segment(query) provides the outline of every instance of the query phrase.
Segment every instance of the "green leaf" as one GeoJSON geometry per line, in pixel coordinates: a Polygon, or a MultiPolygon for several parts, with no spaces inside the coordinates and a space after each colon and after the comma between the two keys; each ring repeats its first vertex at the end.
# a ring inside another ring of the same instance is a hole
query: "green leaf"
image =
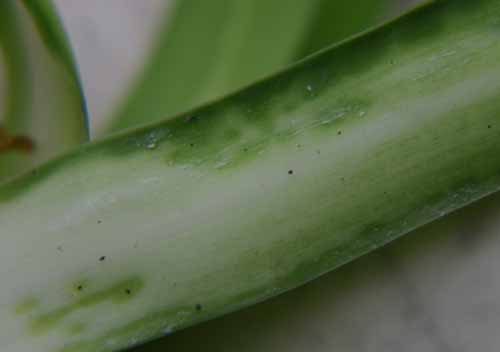
{"type": "MultiPolygon", "coordinates": [[[[273,351],[299,352],[306,351],[322,352],[341,351],[392,351],[391,346],[415,346],[415,340],[421,346],[436,346],[436,336],[444,331],[442,323],[452,318],[468,317],[470,305],[483,298],[458,293],[456,289],[468,289],[481,293],[481,286],[470,286],[470,281],[480,276],[484,280],[484,268],[474,267],[472,263],[487,263],[495,258],[498,249],[484,247],[498,244],[493,224],[500,205],[500,194],[496,193],[493,197],[488,197],[413,232],[385,247],[364,256],[304,286],[252,307],[190,328],[132,350],[143,352],[199,352],[202,345],[204,351],[236,351],[240,352],[273,351]],[[425,334],[429,319],[435,323],[435,333],[430,335],[425,334]],[[450,303],[446,312],[432,310],[437,304],[450,303]],[[452,279],[458,274],[460,283],[452,279]],[[484,229],[485,222],[489,224],[489,230],[484,229]],[[477,229],[471,233],[470,228],[477,229]]],[[[458,350],[464,340],[460,338],[444,338],[435,351],[458,350]]],[[[481,343],[475,335],[465,334],[464,338],[469,341],[468,349],[473,350],[481,343]]],[[[468,326],[474,329],[481,327],[487,329],[495,323],[481,320],[468,326]]],[[[495,277],[495,273],[486,273],[488,278],[495,277]]],[[[405,347],[393,351],[407,351],[405,347]]],[[[489,295],[494,302],[495,295],[489,295]]]]}
{"type": "Polygon", "coordinates": [[[67,70],[74,71],[76,80],[78,78],[76,65],[74,61],[72,51],[69,45],[68,40],[57,13],[51,0],[22,0],[26,8],[29,12],[35,24],[43,42],[47,49],[51,51],[53,56],[55,56],[59,61],[65,65],[67,70]]]}
{"type": "Polygon", "coordinates": [[[354,6],[352,0],[319,0],[314,18],[309,25],[308,32],[303,41],[301,49],[298,53],[297,60],[314,53],[330,45],[373,26],[382,19],[389,9],[397,1],[385,0],[367,0],[357,1],[354,6]]]}
{"type": "Polygon", "coordinates": [[[111,129],[115,131],[158,120],[192,108],[248,84],[340,39],[370,26],[379,18],[390,1],[362,0],[356,7],[356,17],[352,16],[353,8],[344,0],[258,0],[246,1],[216,0],[210,1],[184,0],[177,2],[173,17],[165,23],[151,59],[125,103],[112,119],[111,129]]]}
{"type": "Polygon", "coordinates": [[[7,0],[0,3],[0,47],[4,65],[4,93],[5,108],[0,107],[3,111],[3,125],[0,138],[4,141],[19,138],[26,142],[18,148],[4,148],[0,153],[0,180],[16,175],[88,139],[86,117],[82,92],[72,57],[64,32],[50,1],[46,0],[36,1],[26,0],[22,2],[7,0]],[[34,143],[34,149],[27,145],[34,143]]]}
{"type": "MultiPolygon", "coordinates": [[[[296,348],[300,350],[305,347],[297,347],[297,342],[301,340],[302,334],[308,334],[313,326],[318,326],[318,319],[325,326],[331,326],[337,317],[330,316],[324,317],[310,306],[329,305],[338,287],[332,288],[331,280],[320,279],[306,288],[285,294],[278,301],[274,300],[245,311],[236,313],[225,319],[218,319],[206,324],[189,329],[181,334],[156,340],[150,344],[136,348],[134,351],[143,352],[172,350],[193,351],[198,351],[202,340],[206,351],[217,351],[224,349],[231,351],[260,351],[267,343],[267,348],[290,351],[296,348]],[[292,338],[288,329],[287,338],[280,342],[279,332],[293,320],[300,326],[299,331],[295,331],[292,338]],[[314,301],[308,304],[304,302],[301,296],[305,291],[314,297],[314,301]],[[229,331],[237,339],[228,338],[227,333],[221,334],[215,331],[229,331]],[[249,322],[252,326],[249,330],[249,322]]],[[[392,1],[366,0],[353,7],[351,1],[345,0],[322,0],[314,19],[310,24],[309,32],[300,53],[300,57],[308,55],[324,48],[332,43],[338,42],[373,25],[395,5],[392,1]]],[[[335,347],[331,344],[324,344],[314,347],[315,352],[323,350],[330,351],[335,347]]]]}
{"type": "Polygon", "coordinates": [[[5,352],[32,351],[96,352],[117,350],[259,302],[311,280],[418,227],[500,189],[500,145],[500,43],[498,39],[500,4],[499,0],[441,1],[311,58],[297,66],[220,101],[184,115],[86,146],[0,188],[0,203],[2,288],[0,297],[0,341],[5,352]]]}

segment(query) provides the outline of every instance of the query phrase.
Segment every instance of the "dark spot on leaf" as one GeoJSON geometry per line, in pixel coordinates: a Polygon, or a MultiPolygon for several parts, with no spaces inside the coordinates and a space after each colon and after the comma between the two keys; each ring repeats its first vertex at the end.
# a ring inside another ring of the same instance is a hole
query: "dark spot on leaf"
{"type": "Polygon", "coordinates": [[[196,311],[201,311],[203,308],[201,304],[196,304],[195,307],[196,311]]]}
{"type": "Polygon", "coordinates": [[[128,295],[130,295],[132,293],[130,289],[126,288],[128,289],[125,289],[125,293],[128,295]]]}
{"type": "Polygon", "coordinates": [[[5,129],[0,126],[0,152],[10,151],[15,150],[26,153],[30,153],[34,151],[35,147],[35,143],[30,137],[24,136],[13,136],[8,133],[5,129]]]}
{"type": "Polygon", "coordinates": [[[106,256],[101,256],[99,259],[99,261],[104,261],[106,258],[106,256]]]}
{"type": "Polygon", "coordinates": [[[291,175],[295,172],[293,170],[289,170],[288,173],[290,175],[291,175]]]}
{"type": "Polygon", "coordinates": [[[336,133],[339,135],[343,134],[342,133],[342,131],[340,130],[336,133]]]}
{"type": "Polygon", "coordinates": [[[194,116],[189,116],[185,118],[186,122],[191,123],[189,122],[194,122],[198,121],[198,117],[194,116]]]}
{"type": "Polygon", "coordinates": [[[82,291],[83,289],[83,285],[78,285],[77,288],[78,291],[82,291]]]}

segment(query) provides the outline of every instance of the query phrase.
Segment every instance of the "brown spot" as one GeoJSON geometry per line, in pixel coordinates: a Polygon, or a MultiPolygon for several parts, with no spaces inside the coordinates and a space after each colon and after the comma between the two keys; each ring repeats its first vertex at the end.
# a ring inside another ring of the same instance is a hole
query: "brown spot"
{"type": "Polygon", "coordinates": [[[13,136],[9,135],[7,131],[4,128],[0,127],[0,152],[4,152],[16,150],[26,153],[31,153],[35,149],[35,145],[33,140],[26,136],[13,136]]]}

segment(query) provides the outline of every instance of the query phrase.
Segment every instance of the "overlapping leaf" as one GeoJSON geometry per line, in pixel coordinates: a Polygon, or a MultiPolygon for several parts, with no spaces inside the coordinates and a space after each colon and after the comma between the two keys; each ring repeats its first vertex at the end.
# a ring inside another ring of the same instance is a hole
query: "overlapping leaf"
{"type": "Polygon", "coordinates": [[[135,87],[112,119],[111,129],[115,131],[158,120],[192,108],[257,80],[338,40],[369,27],[382,17],[391,0],[359,0],[354,8],[347,0],[254,0],[244,1],[222,0],[205,1],[195,0],[177,1],[172,19],[166,21],[157,41],[155,50],[143,73],[139,76],[135,87]]]}
{"type": "Polygon", "coordinates": [[[50,1],[46,0],[35,1],[27,0],[23,1],[5,0],[0,3],[0,46],[3,59],[3,88],[1,92],[5,106],[0,106],[0,112],[3,116],[0,137],[0,144],[4,146],[0,151],[0,180],[13,176],[34,166],[87,140],[88,136],[84,101],[77,74],[64,32],[50,1]]]}

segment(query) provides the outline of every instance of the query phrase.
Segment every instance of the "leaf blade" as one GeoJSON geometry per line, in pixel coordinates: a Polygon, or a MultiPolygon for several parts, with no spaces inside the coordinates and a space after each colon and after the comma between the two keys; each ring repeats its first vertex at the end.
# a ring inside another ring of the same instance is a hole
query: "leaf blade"
{"type": "Polygon", "coordinates": [[[0,255],[5,272],[17,272],[2,281],[10,289],[0,292],[0,302],[10,302],[21,296],[43,300],[43,311],[34,310],[22,326],[8,316],[0,316],[1,333],[19,331],[0,338],[11,343],[11,352],[29,350],[32,342],[41,347],[67,344],[64,351],[94,351],[122,348],[252,304],[292,288],[447,213],[499,189],[500,115],[499,45],[495,23],[500,13],[499,0],[467,1],[441,1],[372,32],[324,52],[283,73],[193,113],[122,134],[93,145],[88,145],[0,189],[0,219],[5,233],[0,255]],[[68,317],[83,319],[89,329],[69,338],[63,334],[68,317]],[[82,290],[88,288],[81,296],[66,295],[67,289],[82,290]],[[39,222],[39,218],[57,219],[57,226],[39,222]],[[103,268],[100,257],[115,258],[103,268]],[[54,256],[61,245],[66,256],[54,256]],[[129,284],[138,291],[129,291],[122,284],[129,284]],[[25,337],[35,327],[33,339],[25,337]],[[313,94],[306,88],[315,82],[313,94]],[[367,64],[366,51],[373,55],[367,64]]]}
{"type": "Polygon", "coordinates": [[[24,171],[72,147],[88,140],[88,125],[83,96],[79,80],[63,30],[50,1],[45,0],[34,2],[27,0],[22,3],[9,0],[2,3],[3,16],[17,19],[16,24],[5,22],[8,26],[2,28],[5,39],[10,36],[10,32],[18,28],[17,33],[13,34],[17,43],[17,49],[11,45],[5,50],[7,58],[17,50],[17,56],[21,55],[25,59],[16,61],[15,71],[11,68],[9,73],[10,91],[9,96],[15,96],[18,111],[7,112],[4,123],[9,134],[29,136],[35,143],[35,150],[29,154],[12,152],[0,154],[0,178],[5,179],[24,171]]]}
{"type": "Polygon", "coordinates": [[[355,33],[376,23],[390,1],[366,0],[357,5],[357,21],[346,21],[346,15],[353,9],[343,0],[331,1],[325,0],[241,1],[217,0],[209,3],[197,0],[179,1],[171,23],[167,23],[163,29],[155,51],[146,69],[140,76],[137,84],[111,121],[111,130],[116,131],[150,122],[185,111],[233,91],[284,67],[344,37],[355,33]],[[335,26],[330,25],[332,19],[336,20],[335,26]]]}

